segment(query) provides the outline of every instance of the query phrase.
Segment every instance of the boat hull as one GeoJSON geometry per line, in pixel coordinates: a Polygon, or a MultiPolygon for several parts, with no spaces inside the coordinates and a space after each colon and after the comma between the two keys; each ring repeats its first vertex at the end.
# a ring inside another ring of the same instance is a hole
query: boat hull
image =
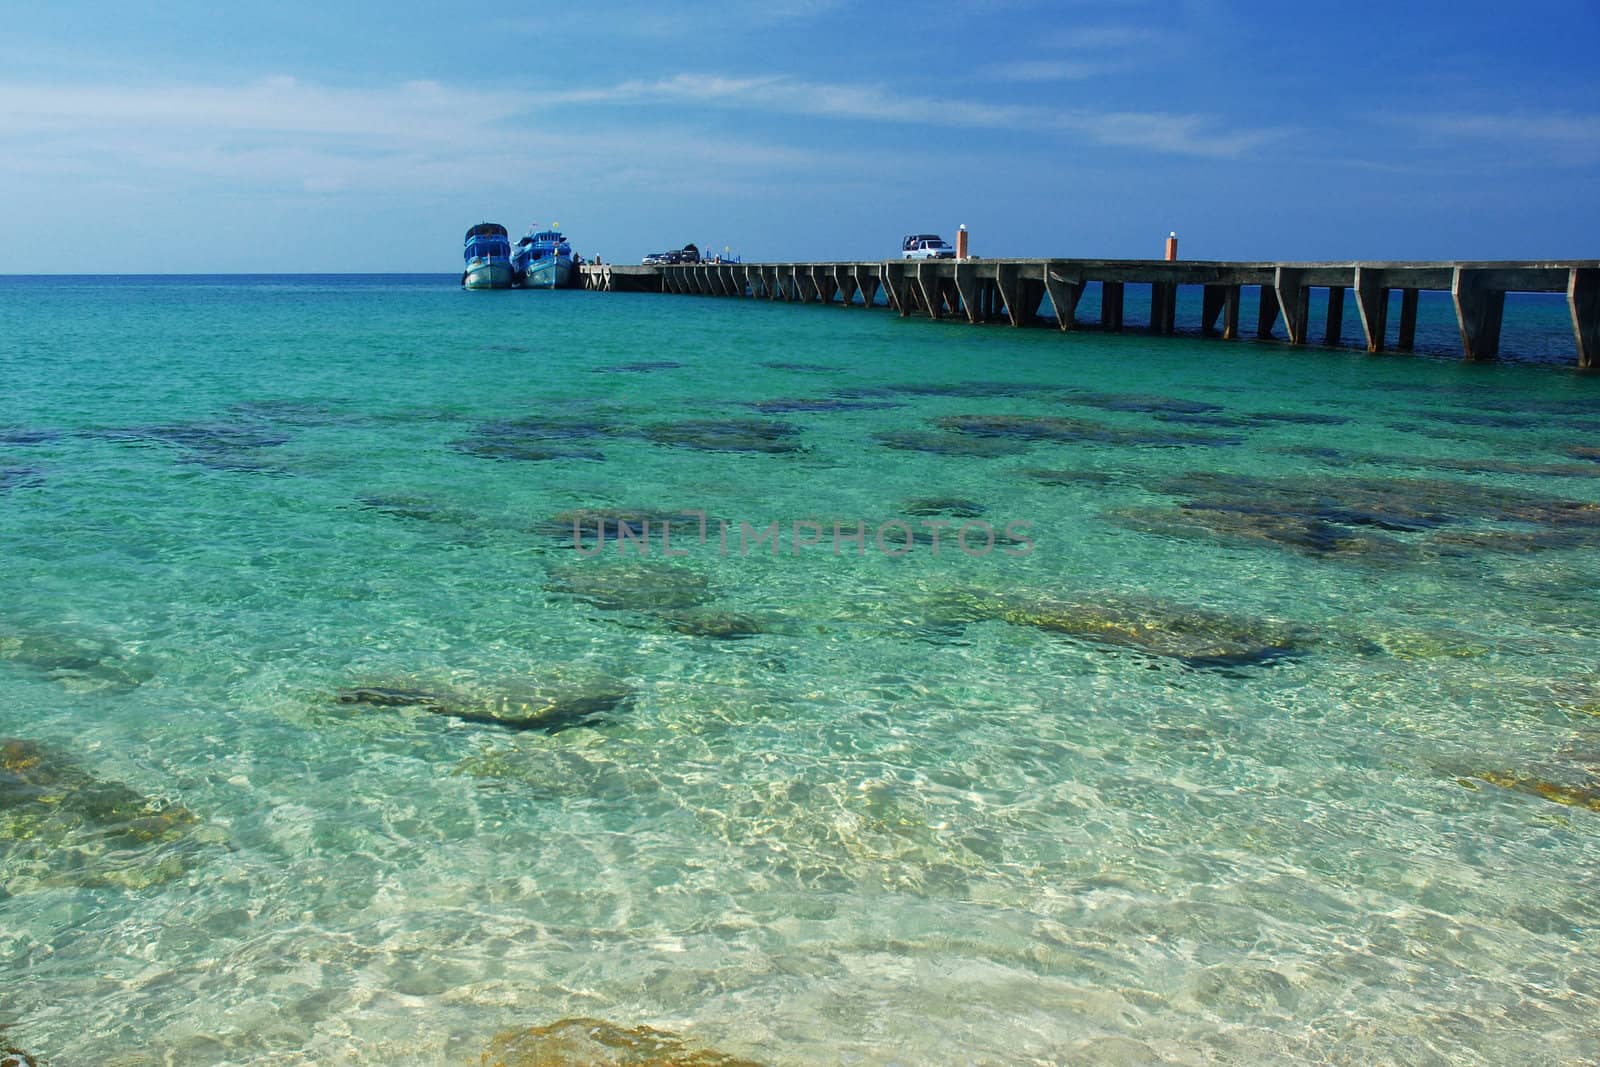
{"type": "Polygon", "coordinates": [[[531,261],[523,276],[522,285],[526,288],[566,288],[571,286],[574,276],[573,265],[570,257],[547,257],[531,261]]]}
{"type": "Polygon", "coordinates": [[[484,261],[468,261],[463,275],[462,286],[468,289],[508,289],[512,287],[513,274],[510,262],[498,260],[484,261]]]}

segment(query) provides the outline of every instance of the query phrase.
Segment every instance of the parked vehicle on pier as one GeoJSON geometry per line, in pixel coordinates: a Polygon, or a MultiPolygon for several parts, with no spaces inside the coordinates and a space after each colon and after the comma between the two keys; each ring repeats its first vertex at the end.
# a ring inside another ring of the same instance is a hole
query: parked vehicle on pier
{"type": "Polygon", "coordinates": [[[556,229],[536,231],[531,226],[528,231],[518,242],[512,254],[513,284],[526,288],[565,288],[573,285],[575,258],[568,240],[556,229]]]}
{"type": "Polygon", "coordinates": [[[508,289],[514,284],[509,237],[505,227],[497,223],[483,222],[468,229],[464,241],[464,270],[460,284],[466,289],[508,289]]]}
{"type": "Polygon", "coordinates": [[[690,243],[679,249],[649,253],[640,261],[644,264],[695,264],[701,262],[701,257],[696,245],[690,243]]]}
{"type": "Polygon", "coordinates": [[[902,244],[902,258],[907,259],[938,259],[955,258],[956,251],[937,234],[916,234],[904,236],[902,244]]]}

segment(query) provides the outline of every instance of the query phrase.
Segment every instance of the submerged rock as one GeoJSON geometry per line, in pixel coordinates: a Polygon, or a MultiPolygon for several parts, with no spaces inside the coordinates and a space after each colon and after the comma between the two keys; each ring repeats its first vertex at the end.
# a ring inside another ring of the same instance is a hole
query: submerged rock
{"type": "Polygon", "coordinates": [[[28,1053],[18,1048],[8,1045],[0,1049],[0,1067],[38,1067],[37,1061],[28,1053]]]}
{"type": "Polygon", "coordinates": [[[769,624],[754,616],[735,612],[689,609],[655,613],[655,617],[673,631],[684,635],[719,640],[738,640],[773,632],[769,624]]]}
{"type": "Polygon", "coordinates": [[[986,510],[982,504],[965,498],[940,497],[910,499],[903,502],[902,510],[905,515],[916,517],[944,517],[969,519],[982,517],[986,510]]]}
{"type": "Polygon", "coordinates": [[[1331,426],[1344,425],[1352,421],[1350,416],[1324,413],[1292,412],[1257,412],[1245,416],[1256,423],[1276,423],[1294,425],[1316,425],[1331,426]]]}
{"type": "Polygon", "coordinates": [[[506,1031],[496,1036],[479,1059],[480,1067],[762,1067],[758,1063],[709,1049],[699,1048],[675,1034],[643,1026],[627,1028],[592,1018],[567,1018],[546,1026],[506,1031]]]}
{"type": "Polygon", "coordinates": [[[269,457],[268,451],[289,443],[291,436],[272,426],[246,419],[245,420],[147,425],[116,428],[93,434],[104,439],[140,444],[157,444],[177,449],[184,463],[222,471],[281,475],[291,473],[281,463],[269,457]]]}
{"type": "Polygon", "coordinates": [[[0,663],[10,663],[27,668],[71,690],[88,691],[137,687],[150,679],[154,671],[130,656],[116,643],[106,639],[40,630],[9,630],[0,621],[0,663]]]}
{"type": "Polygon", "coordinates": [[[557,417],[531,416],[516,419],[496,420],[479,424],[469,437],[451,442],[451,447],[461,453],[491,460],[542,461],[568,459],[604,460],[604,456],[593,446],[582,444],[615,435],[617,427],[606,420],[581,417],[557,417]]]}
{"type": "Polygon", "coordinates": [[[1019,397],[1045,393],[1054,394],[1061,392],[1059,386],[1040,383],[1025,383],[994,381],[978,381],[958,383],[922,383],[891,386],[894,392],[916,396],[975,398],[1019,397]]]}
{"type": "Polygon", "coordinates": [[[594,368],[591,373],[647,373],[659,370],[678,369],[685,365],[679,362],[663,360],[661,361],[640,361],[594,368]]]}
{"type": "Polygon", "coordinates": [[[16,489],[27,488],[34,488],[44,485],[42,474],[37,468],[23,467],[0,467],[0,493],[8,492],[16,489]]]}
{"type": "Polygon", "coordinates": [[[1413,555],[1424,546],[1521,549],[1589,543],[1600,539],[1600,504],[1469,482],[1390,478],[1267,478],[1215,472],[1197,472],[1156,481],[1149,489],[1185,500],[1173,512],[1150,508],[1114,514],[1135,529],[1178,536],[1212,536],[1224,539],[1269,541],[1312,554],[1413,555]],[[1371,532],[1434,535],[1431,539],[1411,545],[1371,532]],[[1533,525],[1544,530],[1484,529],[1482,523],[1533,525]],[[1478,523],[1477,527],[1438,534],[1442,527],[1478,523]]]}
{"type": "Polygon", "coordinates": [[[633,545],[648,542],[654,552],[667,531],[675,551],[692,543],[700,543],[703,535],[716,536],[717,520],[702,517],[702,513],[625,507],[621,508],[579,508],[557,513],[536,526],[534,530],[572,546],[581,546],[585,552],[594,552],[602,539],[607,544],[605,551],[615,554],[617,541],[626,533],[630,551],[638,551],[633,545]]]}
{"type": "Polygon", "coordinates": [[[783,361],[767,361],[759,364],[760,366],[771,369],[807,373],[829,373],[839,368],[814,363],[783,361]]]}
{"type": "Polygon", "coordinates": [[[1114,445],[1158,447],[1208,446],[1213,447],[1235,445],[1243,441],[1239,436],[1210,434],[1158,429],[1139,429],[1102,424],[1088,420],[1056,416],[992,415],[956,415],[937,418],[934,424],[950,432],[981,437],[1000,437],[1032,442],[1109,444],[1114,445]]]}
{"type": "Polygon", "coordinates": [[[1270,510],[1241,510],[1185,504],[1176,509],[1126,508],[1107,512],[1108,517],[1126,527],[1141,533],[1185,539],[1206,539],[1229,543],[1262,543],[1315,556],[1358,557],[1371,560],[1409,558],[1414,554],[1398,540],[1367,530],[1359,530],[1311,516],[1276,513],[1270,510]]]}
{"type": "Polygon", "coordinates": [[[924,452],[937,455],[993,458],[1018,454],[1026,450],[1026,443],[995,438],[973,437],[950,432],[914,429],[879,431],[872,436],[878,443],[894,450],[924,452]]]}
{"type": "Polygon", "coordinates": [[[1224,410],[1222,406],[1214,403],[1191,401],[1149,394],[1123,394],[1084,393],[1067,395],[1062,398],[1069,403],[1092,406],[1108,411],[1184,415],[1197,415],[1218,413],[1224,410]]]}
{"type": "Polygon", "coordinates": [[[1032,468],[1019,471],[1023,475],[1047,485],[1058,486],[1067,486],[1086,485],[1101,486],[1113,484],[1119,480],[1116,475],[1104,471],[1032,468]]]}
{"type": "Polygon", "coordinates": [[[433,689],[386,683],[354,686],[337,691],[334,698],[338,704],[382,708],[413,708],[465,721],[523,730],[536,730],[552,733],[578,726],[594,724],[600,717],[631,700],[632,690],[626,684],[597,674],[552,672],[541,678],[515,678],[471,689],[433,689]]]}
{"type": "Polygon", "coordinates": [[[657,424],[644,429],[644,437],[658,444],[718,452],[788,453],[802,451],[803,447],[795,439],[800,429],[789,424],[750,419],[690,419],[674,423],[657,424]]]}
{"type": "Polygon", "coordinates": [[[550,592],[568,596],[602,610],[655,611],[696,607],[713,599],[705,574],[678,565],[621,559],[598,559],[552,568],[544,588],[550,592]]]}
{"type": "Polygon", "coordinates": [[[1579,784],[1568,784],[1528,775],[1507,772],[1485,771],[1474,775],[1476,779],[1504,788],[1540,797],[1558,804],[1600,812],[1600,781],[1592,777],[1586,782],[1579,784]]]}
{"type": "Polygon", "coordinates": [[[850,411],[883,410],[903,406],[892,402],[858,400],[825,397],[821,398],[783,398],[750,402],[745,402],[746,406],[762,414],[819,413],[850,411]]]}
{"type": "Polygon", "coordinates": [[[423,496],[406,495],[368,494],[357,497],[360,507],[394,518],[433,524],[461,527],[470,527],[478,524],[478,518],[470,512],[441,505],[423,496]]]}
{"type": "Polygon", "coordinates": [[[50,429],[21,426],[12,426],[8,427],[0,427],[0,444],[22,446],[51,442],[59,439],[61,435],[59,431],[50,429]]]}
{"type": "Polygon", "coordinates": [[[929,607],[936,626],[997,620],[1056,633],[1097,644],[1130,649],[1200,667],[1234,666],[1267,663],[1298,651],[1297,635],[1286,627],[1155,599],[1110,596],[1071,602],[1038,595],[952,592],[935,599],[929,607]]]}
{"type": "Polygon", "coordinates": [[[42,885],[102,886],[134,889],[162,883],[182,875],[199,860],[189,844],[220,841],[220,835],[197,834],[200,819],[181,806],[142,796],[120,783],[99,780],[45,746],[25,739],[0,739],[0,890],[11,893],[42,885]]]}

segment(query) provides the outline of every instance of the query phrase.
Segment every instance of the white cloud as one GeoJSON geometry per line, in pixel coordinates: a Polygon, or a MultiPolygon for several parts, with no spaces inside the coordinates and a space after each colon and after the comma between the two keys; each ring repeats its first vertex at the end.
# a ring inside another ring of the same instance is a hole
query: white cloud
{"type": "Polygon", "coordinates": [[[982,73],[992,79],[1020,82],[1045,82],[1086,80],[1100,75],[1113,68],[1101,62],[1065,59],[1040,59],[1042,60],[1018,61],[984,68],[982,73]]]}
{"type": "Polygon", "coordinates": [[[1600,162],[1600,116],[1568,113],[1424,113],[1391,117],[1391,122],[1410,129],[1435,142],[1442,141],[1470,146],[1474,149],[1494,148],[1494,157],[1511,164],[1550,163],[1585,165],[1600,162]]]}
{"type": "Polygon", "coordinates": [[[1160,112],[1110,112],[1020,104],[992,104],[973,100],[903,95],[873,84],[811,83],[783,76],[729,78],[717,75],[682,74],[654,81],[631,80],[612,87],[571,92],[559,96],[560,103],[628,102],[664,104],[690,102],[755,111],[920,125],[1043,133],[1052,131],[1106,145],[1146,149],[1169,154],[1234,158],[1288,134],[1281,128],[1233,129],[1209,116],[1160,112]]]}
{"type": "MultiPolygon", "coordinates": [[[[467,181],[492,188],[525,186],[528,174],[548,173],[548,144],[557,143],[564,173],[581,173],[594,184],[658,181],[666,169],[699,166],[698,182],[808,173],[882,164],[872,147],[841,149],[785,140],[778,123],[751,134],[708,135],[697,121],[696,108],[735,109],[757,115],[794,115],[866,123],[1011,132],[1164,153],[1228,158],[1246,154],[1282,132],[1228,127],[1204,115],[1098,111],[903,94],[881,85],[809,82],[788,77],[683,74],[558,93],[487,91],[430,82],[410,82],[386,88],[331,87],[279,76],[244,85],[0,85],[0,194],[61,181],[181,195],[190,189],[234,196],[447,195],[467,181]],[[587,108],[623,104],[672,111],[640,121],[625,108],[611,110],[603,127],[573,129],[587,108]]],[[[950,167],[967,167],[972,159],[953,151],[950,167]]]]}

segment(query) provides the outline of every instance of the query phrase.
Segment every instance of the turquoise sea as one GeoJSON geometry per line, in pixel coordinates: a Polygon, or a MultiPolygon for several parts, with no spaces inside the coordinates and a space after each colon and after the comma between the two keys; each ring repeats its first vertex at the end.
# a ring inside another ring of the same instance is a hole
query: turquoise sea
{"type": "MultiPolygon", "coordinates": [[[[887,312],[643,294],[460,291],[454,277],[0,278],[0,1035],[51,1065],[477,1064],[498,1034],[582,1018],[765,1064],[1595,1063],[1600,1042],[1600,378],[1575,372],[1563,301],[1512,297],[1500,365],[1462,365],[1447,301],[1424,297],[1419,356],[904,320],[887,312]]],[[[557,1029],[524,1035],[525,1063],[559,1062],[557,1029]]]]}

